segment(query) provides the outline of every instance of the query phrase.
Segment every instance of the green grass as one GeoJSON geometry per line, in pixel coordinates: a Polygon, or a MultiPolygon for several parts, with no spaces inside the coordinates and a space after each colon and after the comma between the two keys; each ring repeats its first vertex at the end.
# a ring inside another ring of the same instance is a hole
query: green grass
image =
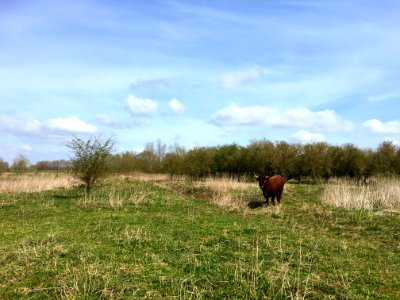
{"type": "MultiPolygon", "coordinates": [[[[113,179],[96,190],[92,198],[85,199],[80,189],[62,189],[40,193],[0,194],[0,247],[0,299],[160,299],[368,299],[400,299],[400,218],[399,214],[385,215],[374,212],[347,210],[322,206],[319,201],[320,190],[318,186],[290,184],[285,193],[280,208],[274,207],[231,211],[204,200],[210,193],[206,188],[179,190],[161,187],[156,183],[113,179]]],[[[262,201],[262,195],[250,191],[249,201],[262,201]]]]}

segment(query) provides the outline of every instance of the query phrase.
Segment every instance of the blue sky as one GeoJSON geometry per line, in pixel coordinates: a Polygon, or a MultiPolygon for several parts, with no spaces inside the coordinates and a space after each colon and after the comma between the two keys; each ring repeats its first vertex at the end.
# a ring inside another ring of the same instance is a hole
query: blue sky
{"type": "Polygon", "coordinates": [[[88,137],[92,135],[115,138],[117,151],[141,151],[147,143],[159,140],[168,145],[179,144],[187,148],[235,143],[245,145],[254,140],[265,139],[304,143],[323,141],[337,145],[352,143],[360,147],[375,147],[385,139],[400,144],[400,1],[330,0],[178,1],[112,1],[78,0],[44,1],[2,0],[0,7],[0,157],[10,162],[19,154],[27,156],[31,162],[68,158],[68,148],[64,146],[73,136],[88,137]]]}

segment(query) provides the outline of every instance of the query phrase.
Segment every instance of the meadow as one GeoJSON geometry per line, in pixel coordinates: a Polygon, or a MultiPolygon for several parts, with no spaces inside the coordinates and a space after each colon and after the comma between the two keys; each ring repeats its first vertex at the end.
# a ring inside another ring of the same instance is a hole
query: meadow
{"type": "Polygon", "coordinates": [[[170,180],[168,176],[137,174],[130,176],[115,176],[104,181],[88,197],[67,174],[1,175],[0,180],[0,299],[400,299],[400,204],[399,179],[391,178],[381,185],[379,179],[368,187],[347,181],[333,181],[327,185],[287,183],[281,205],[266,207],[256,182],[239,182],[227,179],[211,179],[192,181],[181,178],[170,180]]]}

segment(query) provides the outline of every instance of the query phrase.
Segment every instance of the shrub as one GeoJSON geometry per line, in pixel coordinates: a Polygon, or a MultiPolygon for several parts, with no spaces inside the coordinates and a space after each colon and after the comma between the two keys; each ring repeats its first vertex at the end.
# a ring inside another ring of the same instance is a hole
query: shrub
{"type": "Polygon", "coordinates": [[[114,148],[114,143],[111,138],[103,142],[97,137],[93,137],[85,141],[76,137],[66,145],[73,151],[74,156],[71,160],[71,169],[72,175],[84,184],[85,190],[87,195],[89,194],[92,188],[107,171],[107,160],[114,148]]]}

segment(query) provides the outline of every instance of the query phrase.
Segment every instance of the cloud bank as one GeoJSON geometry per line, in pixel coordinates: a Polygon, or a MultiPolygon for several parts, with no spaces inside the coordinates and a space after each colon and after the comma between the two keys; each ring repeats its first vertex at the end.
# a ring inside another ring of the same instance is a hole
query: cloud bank
{"type": "Polygon", "coordinates": [[[75,116],[65,118],[59,117],[45,121],[43,124],[44,128],[50,131],[60,132],[77,133],[87,133],[91,134],[96,132],[97,130],[96,126],[85,122],[81,120],[75,116]]]}
{"type": "Polygon", "coordinates": [[[301,107],[286,111],[281,111],[275,108],[266,106],[248,106],[240,107],[232,102],[229,106],[218,111],[212,115],[210,122],[217,126],[229,128],[246,125],[251,126],[259,125],[286,128],[292,127],[309,128],[313,128],[317,131],[350,131],[353,127],[352,122],[346,120],[332,110],[324,110],[314,112],[306,108],[301,107]]]}
{"type": "Polygon", "coordinates": [[[400,121],[397,120],[385,122],[385,123],[377,119],[371,119],[371,120],[364,122],[363,125],[366,128],[376,133],[391,134],[395,134],[400,133],[400,121]]]}
{"type": "Polygon", "coordinates": [[[307,143],[322,142],[326,141],[325,137],[323,134],[319,133],[314,133],[304,130],[300,130],[291,136],[293,137],[291,137],[293,141],[303,143],[307,143]]]}
{"type": "Polygon", "coordinates": [[[6,130],[11,133],[17,134],[28,135],[45,135],[43,136],[55,134],[61,135],[80,134],[93,134],[97,132],[97,127],[92,124],[86,122],[82,120],[75,116],[65,117],[58,117],[50,119],[43,121],[39,121],[34,119],[28,120],[15,118],[11,118],[6,116],[0,116],[0,127],[6,130]]]}

